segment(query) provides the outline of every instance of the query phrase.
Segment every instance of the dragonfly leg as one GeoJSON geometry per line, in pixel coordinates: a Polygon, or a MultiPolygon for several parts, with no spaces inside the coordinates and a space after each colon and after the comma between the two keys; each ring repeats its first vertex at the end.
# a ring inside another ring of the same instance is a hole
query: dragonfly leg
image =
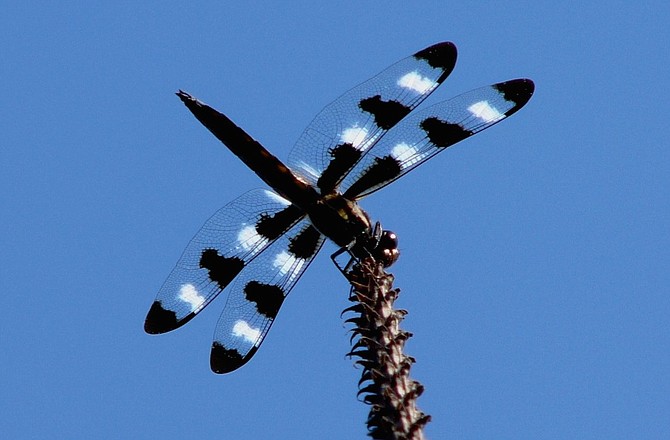
{"type": "Polygon", "coordinates": [[[349,244],[340,248],[336,252],[331,255],[331,259],[342,274],[346,277],[352,266],[361,260],[369,257],[380,263],[385,267],[392,265],[399,258],[398,242],[397,235],[391,231],[384,231],[378,221],[369,235],[364,235],[360,236],[349,244]],[[343,267],[338,263],[337,258],[346,252],[350,257],[346,265],[343,267]]]}

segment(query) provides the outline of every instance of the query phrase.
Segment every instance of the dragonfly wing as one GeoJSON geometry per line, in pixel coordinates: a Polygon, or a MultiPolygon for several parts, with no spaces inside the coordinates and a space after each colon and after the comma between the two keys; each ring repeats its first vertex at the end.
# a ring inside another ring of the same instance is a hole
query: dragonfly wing
{"type": "Polygon", "coordinates": [[[319,189],[321,194],[330,193],[342,178],[375,142],[419,104],[442,83],[454,68],[457,54],[455,46],[451,43],[445,42],[428,47],[396,63],[372,78],[353,88],[324,108],[303,132],[289,156],[288,166],[307,182],[319,189]]]}
{"type": "Polygon", "coordinates": [[[230,372],[244,365],[255,353],[267,334],[285,298],[321,248],[325,237],[315,229],[308,220],[304,219],[294,226],[248,265],[231,286],[226,304],[216,327],[210,360],[212,371],[221,374],[230,372]]]}
{"type": "Polygon", "coordinates": [[[163,333],[176,329],[190,320],[217,296],[238,274],[248,264],[304,216],[303,212],[272,191],[259,189],[248,192],[216,212],[204,225],[190,242],[173,270],[159,291],[145,321],[145,332],[152,334],[163,333]]]}
{"type": "Polygon", "coordinates": [[[402,121],[371,149],[342,182],[341,189],[345,197],[352,200],[361,198],[389,184],[448,147],[492,126],[515,113],[525,105],[532,96],[534,89],[533,81],[526,79],[516,79],[476,89],[430,107],[410,116],[402,121]]]}

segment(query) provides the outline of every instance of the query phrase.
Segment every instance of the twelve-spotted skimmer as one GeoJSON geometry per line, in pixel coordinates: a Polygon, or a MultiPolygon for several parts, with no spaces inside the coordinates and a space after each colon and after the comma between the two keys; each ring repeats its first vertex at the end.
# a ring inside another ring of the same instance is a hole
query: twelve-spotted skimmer
{"type": "Polygon", "coordinates": [[[215,331],[210,362],[215,373],[228,373],[242,366],[254,355],[270,328],[285,298],[328,238],[357,257],[378,251],[379,235],[357,201],[394,181],[446,148],[512,115],[527,103],[535,89],[530,79],[516,79],[473,90],[410,115],[411,111],[441,84],[454,68],[457,53],[454,45],[448,42],[432,45],[402,60],[346,93],[324,108],[304,131],[289,156],[287,167],[224,115],[181,91],[176,93],[193,114],[236,155],[273,189],[251,190],[217,211],[194,237],[159,292],[146,318],[145,331],[151,334],[165,333],[182,326],[204,309],[224,288],[231,284],[227,301],[215,331]]]}

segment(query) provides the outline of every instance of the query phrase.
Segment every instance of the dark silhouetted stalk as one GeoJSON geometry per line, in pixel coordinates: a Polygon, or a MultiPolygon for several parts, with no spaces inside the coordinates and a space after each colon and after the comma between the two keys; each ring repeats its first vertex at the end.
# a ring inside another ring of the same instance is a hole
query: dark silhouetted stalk
{"type": "Polygon", "coordinates": [[[399,294],[399,289],[393,289],[393,275],[386,273],[382,265],[369,258],[354,266],[348,275],[352,287],[350,301],[357,303],[344,311],[356,314],[346,321],[356,326],[352,330],[352,350],[349,355],[358,358],[355,362],[363,368],[362,376],[359,382],[359,394],[364,402],[371,406],[367,424],[370,436],[374,439],[424,439],[423,428],[431,418],[416,407],[416,399],[423,393],[423,386],[409,377],[410,369],[415,360],[403,353],[404,346],[411,333],[401,330],[399,324],[407,313],[405,310],[394,310],[394,302],[399,294]]]}

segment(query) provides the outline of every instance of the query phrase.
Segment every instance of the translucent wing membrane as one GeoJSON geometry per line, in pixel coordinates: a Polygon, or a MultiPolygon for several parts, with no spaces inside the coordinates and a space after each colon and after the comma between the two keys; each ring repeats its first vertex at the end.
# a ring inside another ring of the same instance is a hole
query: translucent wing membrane
{"type": "Polygon", "coordinates": [[[210,361],[213,372],[222,374],[235,370],[247,362],[253,356],[265,337],[276,316],[283,301],[320,249],[325,238],[305,219],[292,227],[290,231],[272,244],[247,267],[232,284],[225,307],[216,328],[210,361]]]}
{"type": "Polygon", "coordinates": [[[422,50],[411,56],[400,61],[369,80],[350,90],[321,111],[302,134],[289,156],[288,166],[307,182],[318,188],[322,195],[333,190],[345,174],[384,133],[395,125],[440,85],[453,70],[456,59],[456,47],[451,43],[440,43],[422,50]]]}
{"type": "Polygon", "coordinates": [[[516,112],[525,105],[533,94],[534,88],[533,81],[526,79],[518,79],[476,89],[425,109],[403,120],[376,144],[368,152],[343,181],[340,189],[348,199],[359,199],[389,184],[446,148],[497,123],[516,112]]]}
{"type": "Polygon", "coordinates": [[[217,296],[245,266],[304,216],[303,212],[273,192],[259,189],[248,192],[216,212],[204,225],[188,245],[177,264],[160,290],[146,318],[145,329],[148,333],[163,333],[177,328],[189,321],[217,296]]]}

